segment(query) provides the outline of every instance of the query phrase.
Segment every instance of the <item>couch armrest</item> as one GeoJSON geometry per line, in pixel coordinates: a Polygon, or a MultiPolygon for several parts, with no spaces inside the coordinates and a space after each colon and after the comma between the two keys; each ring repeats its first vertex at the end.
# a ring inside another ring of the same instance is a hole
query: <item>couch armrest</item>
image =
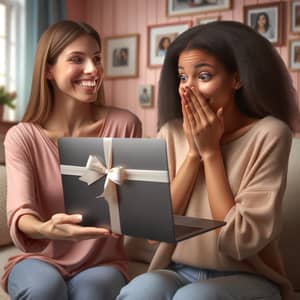
{"type": "Polygon", "coordinates": [[[0,165],[0,246],[5,245],[11,244],[11,242],[12,242],[10,237],[9,232],[7,225],[6,208],[6,172],[5,167],[4,165],[0,165]]]}

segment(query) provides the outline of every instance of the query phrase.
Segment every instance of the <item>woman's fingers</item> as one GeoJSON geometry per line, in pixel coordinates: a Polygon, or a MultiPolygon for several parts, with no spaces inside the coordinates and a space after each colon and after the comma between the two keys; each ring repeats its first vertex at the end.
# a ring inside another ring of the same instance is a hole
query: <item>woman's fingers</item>
{"type": "Polygon", "coordinates": [[[194,87],[191,87],[190,89],[191,97],[191,101],[192,101],[195,108],[199,113],[201,116],[203,120],[210,121],[214,119],[215,118],[215,114],[213,110],[211,108],[208,102],[199,91],[199,90],[194,87]]]}
{"type": "Polygon", "coordinates": [[[111,235],[111,231],[105,228],[93,227],[81,226],[80,224],[82,221],[82,215],[78,214],[69,215],[61,213],[52,216],[50,220],[44,223],[43,229],[48,237],[55,239],[69,239],[73,240],[94,238],[98,238],[102,236],[107,236],[111,235]]]}
{"type": "MultiPolygon", "coordinates": [[[[192,91],[190,88],[188,91],[189,99],[189,100],[188,104],[193,118],[195,123],[194,125],[195,127],[198,123],[199,124],[202,126],[206,126],[207,122],[207,117],[200,104],[198,99],[192,91]]],[[[200,97],[202,97],[201,94],[200,97]]]]}
{"type": "Polygon", "coordinates": [[[76,224],[81,223],[82,219],[82,215],[78,214],[74,214],[70,215],[62,213],[58,213],[58,214],[53,215],[51,219],[54,224],[76,224]]]}
{"type": "Polygon", "coordinates": [[[185,91],[183,91],[181,97],[181,102],[183,117],[184,126],[186,127],[187,131],[189,131],[190,132],[191,130],[189,122],[189,117],[188,115],[190,114],[188,104],[187,95],[185,91]]]}
{"type": "Polygon", "coordinates": [[[101,236],[101,235],[106,236],[112,235],[111,234],[111,232],[107,229],[106,228],[90,227],[78,226],[80,227],[76,229],[78,235],[83,237],[86,236],[90,236],[95,238],[101,236]]]}

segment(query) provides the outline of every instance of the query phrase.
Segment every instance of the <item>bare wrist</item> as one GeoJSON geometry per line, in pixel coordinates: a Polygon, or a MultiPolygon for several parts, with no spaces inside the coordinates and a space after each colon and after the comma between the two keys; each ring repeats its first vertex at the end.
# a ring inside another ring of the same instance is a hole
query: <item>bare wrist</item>
{"type": "Polygon", "coordinates": [[[187,155],[187,159],[192,162],[194,163],[201,162],[202,160],[202,158],[198,152],[189,152],[187,155]]]}
{"type": "Polygon", "coordinates": [[[210,161],[215,160],[222,156],[221,152],[222,151],[218,150],[213,152],[204,153],[202,156],[203,161],[210,161]]]}

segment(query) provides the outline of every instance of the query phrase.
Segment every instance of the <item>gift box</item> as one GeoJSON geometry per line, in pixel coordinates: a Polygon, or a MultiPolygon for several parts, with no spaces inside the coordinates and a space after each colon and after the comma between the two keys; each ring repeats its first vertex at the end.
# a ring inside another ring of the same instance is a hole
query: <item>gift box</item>
{"type": "MultiPolygon", "coordinates": [[[[167,160],[165,142],[159,139],[89,138],[61,138],[58,142],[65,206],[66,213],[70,214],[79,213],[83,215],[82,225],[110,228],[114,232],[139,237],[158,240],[166,240],[166,233],[161,231],[161,226],[166,220],[164,215],[157,214],[158,210],[172,211],[170,197],[167,160]]],[[[166,218],[173,218],[171,214],[166,218]]],[[[168,220],[171,224],[173,220],[168,220]]]]}

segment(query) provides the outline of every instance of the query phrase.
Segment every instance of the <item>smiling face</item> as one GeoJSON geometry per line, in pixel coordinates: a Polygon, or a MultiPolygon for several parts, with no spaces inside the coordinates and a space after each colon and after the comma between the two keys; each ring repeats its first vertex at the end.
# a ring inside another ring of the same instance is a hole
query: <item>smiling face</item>
{"type": "Polygon", "coordinates": [[[229,111],[231,107],[236,111],[234,96],[235,90],[239,88],[240,86],[239,80],[237,74],[228,72],[222,64],[213,56],[202,50],[187,50],[182,52],[179,57],[178,64],[178,71],[180,80],[179,89],[179,93],[182,97],[183,88],[193,86],[198,89],[201,94],[215,112],[222,107],[224,108],[224,112],[229,111]]]}
{"type": "Polygon", "coordinates": [[[69,44],[59,55],[54,65],[48,65],[47,75],[47,79],[50,80],[54,89],[54,96],[55,100],[62,101],[62,99],[75,99],[79,101],[88,103],[96,101],[98,91],[103,79],[103,68],[101,62],[101,53],[97,41],[88,35],[82,35],[69,44]]]}

